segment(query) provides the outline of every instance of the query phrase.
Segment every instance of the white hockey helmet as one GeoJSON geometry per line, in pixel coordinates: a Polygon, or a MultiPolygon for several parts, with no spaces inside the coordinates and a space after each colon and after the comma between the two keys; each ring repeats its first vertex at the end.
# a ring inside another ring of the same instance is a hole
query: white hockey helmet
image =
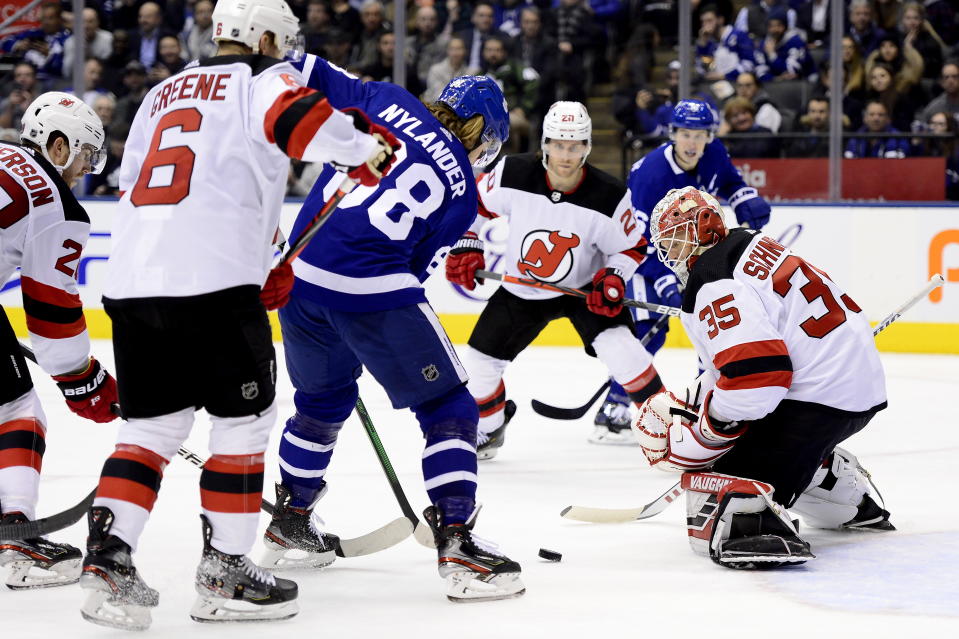
{"type": "Polygon", "coordinates": [[[546,148],[547,140],[580,140],[588,142],[580,167],[584,163],[591,150],[591,138],[592,128],[591,119],[586,108],[582,103],[569,101],[557,101],[551,106],[543,120],[542,129],[541,147],[543,152],[543,166],[547,169],[547,153],[546,148]]]}
{"type": "Polygon", "coordinates": [[[264,32],[269,31],[275,35],[275,41],[282,57],[290,57],[295,59],[303,54],[303,41],[299,34],[299,22],[288,5],[284,0],[219,0],[216,4],[212,15],[213,25],[213,42],[232,41],[241,43],[251,48],[254,53],[259,53],[259,41],[264,32]]]}
{"type": "Polygon", "coordinates": [[[90,154],[91,173],[99,173],[103,170],[107,155],[104,146],[105,135],[101,120],[91,107],[74,95],[56,91],[51,91],[40,95],[31,103],[23,115],[20,136],[21,142],[30,142],[39,147],[42,154],[60,173],[74,161],[80,151],[85,148],[90,154]],[[57,165],[49,155],[47,148],[50,136],[55,133],[62,133],[67,139],[71,155],[63,165],[57,165]]]}

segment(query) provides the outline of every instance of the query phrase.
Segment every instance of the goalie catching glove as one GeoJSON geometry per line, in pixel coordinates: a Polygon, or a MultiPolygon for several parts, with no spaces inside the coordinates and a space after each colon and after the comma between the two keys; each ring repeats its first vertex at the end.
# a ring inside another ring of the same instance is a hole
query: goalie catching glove
{"type": "Polygon", "coordinates": [[[644,402],[633,423],[633,429],[644,453],[651,466],[664,471],[686,471],[707,468],[732,448],[737,438],[745,432],[746,427],[736,422],[724,421],[709,413],[712,391],[708,392],[701,406],[697,406],[694,401],[682,402],[667,390],[654,395],[644,402]]]}
{"type": "Polygon", "coordinates": [[[358,130],[374,137],[379,143],[373,153],[364,164],[357,166],[345,166],[334,163],[333,166],[339,171],[347,173],[348,177],[364,186],[376,186],[379,182],[389,171],[396,158],[395,153],[402,147],[401,143],[390,130],[371,121],[365,113],[354,107],[349,107],[341,111],[353,118],[354,127],[358,130]]]}
{"type": "Polygon", "coordinates": [[[112,408],[118,400],[117,382],[100,364],[95,358],[91,357],[86,368],[80,372],[53,376],[54,380],[62,393],[70,410],[80,416],[98,423],[110,422],[117,417],[112,408]]]}
{"type": "Polygon", "coordinates": [[[449,252],[446,258],[446,274],[447,280],[469,290],[473,290],[478,282],[482,284],[482,280],[477,280],[476,275],[477,270],[485,269],[484,247],[483,243],[474,232],[467,232],[453,247],[449,252]]]}

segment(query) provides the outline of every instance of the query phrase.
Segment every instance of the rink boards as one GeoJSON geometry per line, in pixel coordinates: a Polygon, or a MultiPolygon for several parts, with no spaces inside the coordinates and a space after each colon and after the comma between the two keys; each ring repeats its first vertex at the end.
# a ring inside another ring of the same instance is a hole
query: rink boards
{"type": "MultiPolygon", "coordinates": [[[[959,207],[938,205],[868,204],[859,205],[774,205],[772,219],[764,230],[825,271],[853,297],[875,323],[920,290],[931,274],[939,272],[946,278],[946,284],[923,300],[878,338],[879,348],[884,351],[959,354],[959,207]]],[[[110,231],[115,202],[93,200],[84,202],[92,223],[92,234],[77,273],[88,326],[93,337],[110,337],[110,325],[100,303],[104,266],[110,251],[110,231]]],[[[485,300],[497,285],[487,284],[470,293],[448,284],[440,271],[426,283],[427,295],[454,342],[465,343],[485,300]]],[[[502,271],[507,227],[502,220],[489,223],[483,232],[489,269],[502,271]]],[[[18,279],[14,278],[3,287],[0,299],[19,336],[26,336],[18,279]]],[[[543,345],[579,345],[579,340],[568,321],[553,322],[535,343],[543,345]]],[[[666,345],[676,347],[690,346],[675,318],[666,345]]],[[[300,204],[284,204],[282,228],[288,232],[300,204]]]]}

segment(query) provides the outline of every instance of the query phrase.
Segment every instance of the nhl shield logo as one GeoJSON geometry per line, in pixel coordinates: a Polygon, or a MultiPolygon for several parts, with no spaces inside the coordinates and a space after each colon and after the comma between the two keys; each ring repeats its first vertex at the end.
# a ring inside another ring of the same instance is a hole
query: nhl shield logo
{"type": "Polygon", "coordinates": [[[551,199],[554,203],[558,203],[562,197],[562,193],[558,191],[552,191],[551,195],[551,199]]]}
{"type": "Polygon", "coordinates": [[[251,400],[257,397],[259,393],[258,385],[256,381],[251,382],[242,384],[241,389],[241,394],[244,400],[251,400]]]}
{"type": "Polygon", "coordinates": [[[422,369],[422,373],[425,380],[429,382],[435,381],[439,378],[440,374],[435,364],[430,364],[422,369]]]}

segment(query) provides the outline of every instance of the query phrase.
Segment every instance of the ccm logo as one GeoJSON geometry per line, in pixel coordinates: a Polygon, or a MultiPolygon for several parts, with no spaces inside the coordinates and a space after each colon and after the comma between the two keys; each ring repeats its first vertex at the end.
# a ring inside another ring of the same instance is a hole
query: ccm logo
{"type": "MultiPolygon", "coordinates": [[[[949,245],[957,245],[955,250],[959,252],[959,229],[949,229],[936,234],[930,242],[928,259],[930,276],[943,272],[946,282],[959,282],[959,268],[943,269],[944,255],[949,245]]],[[[943,293],[943,287],[938,287],[929,294],[929,298],[932,303],[938,303],[942,301],[943,293]]]]}

